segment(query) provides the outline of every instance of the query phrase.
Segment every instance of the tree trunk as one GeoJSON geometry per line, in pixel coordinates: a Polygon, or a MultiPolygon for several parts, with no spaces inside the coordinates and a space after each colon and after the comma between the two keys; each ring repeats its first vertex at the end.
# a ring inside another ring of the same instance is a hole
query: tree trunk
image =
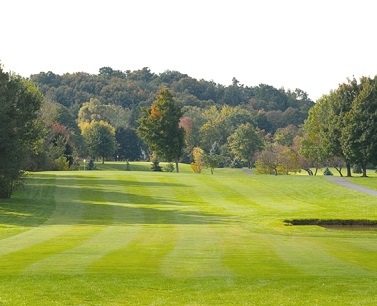
{"type": "Polygon", "coordinates": [[[337,173],[339,173],[341,177],[343,177],[342,170],[342,168],[333,167],[339,172],[337,173]]]}
{"type": "Polygon", "coordinates": [[[102,164],[104,164],[104,157],[102,157],[102,164]]]}
{"type": "Polygon", "coordinates": [[[318,166],[316,166],[314,176],[316,176],[318,171],[318,166]]]}
{"type": "Polygon", "coordinates": [[[352,176],[351,171],[351,164],[349,163],[346,164],[347,170],[347,177],[351,177],[352,176]]]}
{"type": "Polygon", "coordinates": [[[176,173],[179,173],[179,161],[177,160],[175,161],[176,167],[176,173]]]}
{"type": "Polygon", "coordinates": [[[362,177],[367,177],[366,169],[366,165],[362,165],[362,177]]]}

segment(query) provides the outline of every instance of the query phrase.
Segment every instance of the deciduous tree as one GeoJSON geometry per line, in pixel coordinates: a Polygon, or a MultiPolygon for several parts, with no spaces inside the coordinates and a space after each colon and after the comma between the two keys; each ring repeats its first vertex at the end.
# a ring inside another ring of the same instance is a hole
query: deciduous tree
{"type": "Polygon", "coordinates": [[[346,114],[344,119],[345,125],[344,132],[342,133],[343,147],[343,151],[346,157],[362,167],[363,172],[362,176],[366,176],[366,167],[368,163],[377,164],[377,76],[373,79],[365,77],[360,79],[360,93],[358,94],[353,102],[351,110],[346,114]]]}
{"type": "Polygon", "coordinates": [[[172,93],[166,88],[164,88],[159,91],[157,98],[153,103],[151,107],[144,109],[142,116],[138,121],[140,125],[137,130],[138,135],[143,139],[148,146],[150,150],[155,151],[157,155],[169,162],[175,161],[176,167],[176,172],[179,172],[178,162],[183,153],[184,143],[184,129],[178,125],[183,115],[182,107],[179,106],[174,100],[172,93]]]}
{"type": "Polygon", "coordinates": [[[91,121],[93,122],[82,125],[82,133],[86,142],[89,153],[93,158],[100,157],[102,158],[102,163],[104,163],[105,158],[113,156],[116,148],[115,133],[115,129],[111,125],[106,122],[102,121],[99,122],[95,121],[91,121]]]}
{"type": "Polygon", "coordinates": [[[263,141],[259,136],[255,129],[250,123],[240,125],[233,134],[228,137],[228,143],[231,153],[239,160],[248,163],[248,167],[251,168],[251,165],[254,154],[263,147],[263,141]]]}

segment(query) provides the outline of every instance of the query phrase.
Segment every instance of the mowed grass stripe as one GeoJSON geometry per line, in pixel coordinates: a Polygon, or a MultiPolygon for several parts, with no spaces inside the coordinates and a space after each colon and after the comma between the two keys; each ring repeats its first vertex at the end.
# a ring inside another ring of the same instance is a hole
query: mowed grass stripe
{"type": "MultiPolygon", "coordinates": [[[[218,239],[213,241],[221,252],[222,272],[217,273],[219,277],[222,274],[227,275],[256,278],[260,277],[283,276],[296,270],[281,260],[274,250],[272,243],[267,236],[261,235],[255,230],[250,230],[260,225],[259,216],[258,206],[253,200],[252,194],[242,194],[229,186],[239,186],[246,189],[245,185],[250,183],[246,180],[240,178],[238,183],[236,178],[227,175],[220,178],[209,176],[198,176],[191,191],[190,198],[198,199],[198,203],[205,203],[204,208],[207,214],[211,214],[214,210],[218,215],[217,220],[222,220],[222,222],[212,224],[211,227],[215,229],[218,239]]],[[[203,205],[199,207],[203,210],[203,205]]]]}
{"type": "Polygon", "coordinates": [[[374,305],[377,300],[375,289],[377,277],[375,256],[377,251],[375,242],[376,232],[333,231],[314,226],[284,226],[284,218],[346,216],[376,218],[376,199],[351,192],[321,179],[305,177],[302,181],[293,176],[276,177],[270,176],[247,176],[239,170],[217,169],[214,174],[120,172],[110,171],[56,173],[56,197],[63,196],[66,207],[59,208],[67,220],[56,215],[43,225],[46,229],[64,229],[61,234],[5,256],[6,260],[0,264],[0,304],[19,305],[92,305],[153,304],[206,305],[211,304],[238,305],[300,305],[305,304],[330,305],[374,305]],[[10,255],[16,255],[12,270],[1,269],[13,259],[10,255]],[[69,208],[79,209],[78,218],[69,214],[69,208]],[[248,196],[251,188],[254,197],[248,196]]]}
{"type": "Polygon", "coordinates": [[[166,257],[163,261],[161,269],[164,276],[175,278],[214,277],[218,277],[231,276],[231,272],[222,264],[223,250],[222,237],[224,232],[224,228],[228,225],[230,220],[214,206],[203,199],[198,194],[192,183],[189,186],[186,182],[192,180],[192,176],[188,179],[187,175],[183,174],[179,175],[174,174],[165,176],[161,175],[158,179],[164,186],[174,185],[175,187],[165,191],[171,196],[171,202],[176,202],[175,211],[175,215],[177,234],[177,241],[175,247],[166,257]]]}
{"type": "Polygon", "coordinates": [[[176,233],[174,223],[174,214],[171,210],[172,204],[170,199],[164,195],[164,189],[171,189],[160,184],[156,179],[156,174],[145,173],[135,176],[127,173],[123,176],[117,176],[118,184],[124,182],[125,196],[127,200],[126,211],[138,212],[132,215],[128,214],[126,218],[127,230],[134,232],[133,239],[124,247],[111,252],[93,263],[87,270],[88,273],[95,273],[99,271],[110,273],[126,275],[155,275],[160,275],[160,262],[175,244],[176,238],[176,233]]]}
{"type": "Polygon", "coordinates": [[[0,240],[28,231],[39,226],[45,222],[56,208],[54,199],[55,189],[55,180],[53,176],[49,175],[33,175],[33,177],[26,180],[27,186],[18,191],[11,199],[0,199],[0,240]]]}
{"type": "Polygon", "coordinates": [[[64,236],[64,232],[70,230],[72,226],[76,224],[81,220],[81,217],[84,207],[78,203],[72,205],[72,198],[77,197],[79,188],[75,188],[76,181],[75,178],[70,176],[69,179],[66,177],[58,176],[56,180],[56,186],[54,189],[54,195],[50,198],[51,202],[51,206],[55,204],[55,209],[47,221],[38,227],[33,228],[23,233],[0,241],[0,256],[39,244],[59,236],[64,236]],[[66,191],[69,187],[69,192],[66,191]]]}
{"type": "MultiPolygon", "coordinates": [[[[1,262],[6,266],[6,271],[18,273],[25,269],[24,273],[40,273],[61,271],[70,272],[80,263],[76,263],[72,266],[73,261],[68,257],[64,257],[64,251],[74,248],[103,230],[102,223],[108,223],[109,217],[108,209],[96,206],[90,202],[95,200],[101,202],[103,199],[102,191],[90,189],[90,196],[86,194],[79,194],[87,191],[82,182],[78,183],[76,177],[71,174],[64,175],[58,175],[56,192],[55,193],[56,209],[50,218],[45,224],[34,231],[27,233],[33,237],[29,241],[30,245],[26,244],[16,250],[15,249],[7,255],[0,258],[1,262]],[[86,199],[84,203],[80,202],[82,198],[86,199]],[[91,224],[91,226],[86,226],[82,224],[91,224]],[[100,220],[96,220],[99,215],[100,220]]],[[[90,186],[95,186],[95,180],[90,177],[90,186]]],[[[22,241],[24,237],[15,236],[15,240],[22,241]]],[[[81,258],[86,258],[83,256],[81,252],[81,258]]]]}
{"type": "Polygon", "coordinates": [[[93,229],[92,235],[81,241],[81,243],[74,247],[40,261],[29,267],[27,273],[37,273],[45,270],[50,273],[61,273],[80,274],[85,273],[86,268],[93,262],[110,253],[128,244],[134,237],[140,228],[136,226],[129,227],[125,226],[130,217],[131,211],[126,205],[129,205],[126,194],[124,191],[128,187],[123,185],[121,178],[110,180],[94,173],[79,184],[82,189],[80,193],[80,199],[84,204],[89,207],[83,215],[82,223],[87,224],[91,224],[85,227],[93,229]],[[112,202],[107,201],[108,198],[112,202]],[[90,188],[84,187],[90,186],[90,188]]]}

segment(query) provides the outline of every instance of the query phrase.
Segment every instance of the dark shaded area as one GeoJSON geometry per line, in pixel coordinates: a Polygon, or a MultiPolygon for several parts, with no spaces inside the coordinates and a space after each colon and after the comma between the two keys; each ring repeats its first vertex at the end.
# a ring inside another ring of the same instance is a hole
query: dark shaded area
{"type": "Polygon", "coordinates": [[[9,199],[0,199],[0,226],[5,228],[9,225],[17,225],[21,227],[33,227],[38,226],[43,223],[48,219],[55,209],[54,193],[55,183],[55,177],[52,175],[45,175],[38,177],[34,176],[33,179],[25,178],[25,187],[15,193],[13,197],[9,199]]]}
{"type": "Polygon", "coordinates": [[[125,192],[107,191],[113,185],[119,186],[119,180],[106,180],[106,191],[103,185],[99,185],[89,177],[59,176],[59,181],[64,184],[55,184],[55,180],[51,179],[49,175],[44,175],[40,177],[34,177],[24,191],[15,198],[8,201],[0,201],[0,226],[24,226],[37,227],[46,222],[51,225],[70,225],[74,224],[95,225],[108,225],[117,224],[132,225],[137,224],[152,225],[195,224],[199,225],[214,224],[227,224],[235,219],[219,214],[213,214],[200,211],[200,203],[188,200],[178,201],[170,192],[166,187],[185,188],[185,184],[173,184],[157,182],[146,182],[122,181],[125,188],[125,192]],[[126,190],[132,186],[137,187],[141,186],[156,187],[156,191],[149,195],[136,194],[126,190]],[[65,202],[59,202],[59,212],[55,211],[54,193],[67,195],[72,194],[65,202]],[[89,193],[84,201],[73,196],[80,189],[89,193]],[[38,194],[45,188],[55,188],[50,192],[38,194]],[[33,187],[33,199],[30,198],[30,191],[33,187]],[[159,187],[165,187],[160,192],[159,187]],[[110,199],[108,203],[104,197],[110,199]],[[78,211],[77,215],[71,212],[78,211]]]}
{"type": "Polygon", "coordinates": [[[325,220],[317,219],[295,219],[291,220],[284,220],[285,225],[290,226],[288,225],[300,226],[311,225],[320,226],[328,229],[351,230],[377,230],[377,220],[359,219],[329,219],[325,220]]]}

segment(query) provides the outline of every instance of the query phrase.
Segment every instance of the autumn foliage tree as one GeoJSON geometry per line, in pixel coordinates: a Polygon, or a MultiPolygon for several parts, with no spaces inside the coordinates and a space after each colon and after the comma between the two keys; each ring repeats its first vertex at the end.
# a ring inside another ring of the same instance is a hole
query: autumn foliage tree
{"type": "Polygon", "coordinates": [[[193,156],[194,162],[191,163],[191,167],[194,172],[197,173],[201,173],[202,170],[205,166],[205,153],[201,148],[197,147],[195,147],[192,152],[193,156]]]}
{"type": "Polygon", "coordinates": [[[160,157],[169,162],[175,161],[176,167],[176,172],[179,172],[178,163],[183,153],[184,143],[184,128],[179,126],[179,124],[183,114],[182,108],[176,103],[171,92],[166,88],[164,88],[159,91],[157,98],[153,103],[151,107],[145,108],[144,107],[142,116],[138,121],[140,125],[137,130],[137,134],[143,139],[148,146],[150,150],[155,152],[160,157]]]}
{"type": "Polygon", "coordinates": [[[295,173],[300,171],[301,167],[298,154],[292,148],[276,144],[272,144],[259,154],[256,161],[256,165],[257,173],[270,174],[278,175],[279,174],[288,174],[291,172],[295,173]]]}

